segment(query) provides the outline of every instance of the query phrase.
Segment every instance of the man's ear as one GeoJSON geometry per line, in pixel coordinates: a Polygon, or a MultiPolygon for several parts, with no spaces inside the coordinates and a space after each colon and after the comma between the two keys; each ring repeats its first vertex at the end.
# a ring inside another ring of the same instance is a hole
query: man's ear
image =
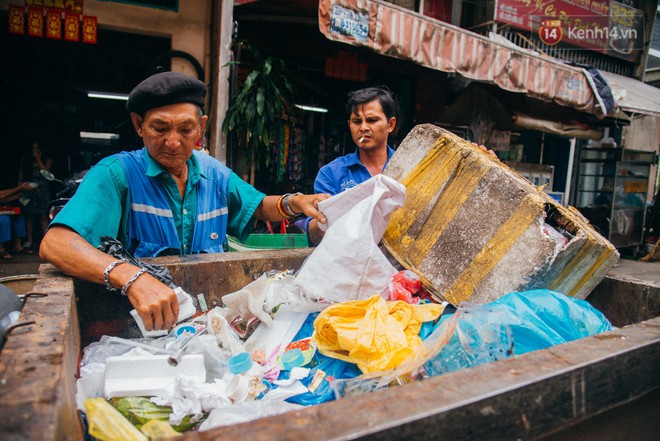
{"type": "Polygon", "coordinates": [[[396,117],[391,117],[388,122],[388,133],[391,133],[394,129],[396,126],[396,117]]]}
{"type": "Polygon", "coordinates": [[[143,120],[142,116],[134,112],[131,112],[131,120],[134,128],[139,136],[142,137],[142,124],[143,120]]]}
{"type": "Polygon", "coordinates": [[[203,115],[200,120],[200,138],[204,132],[206,124],[208,120],[208,116],[207,115],[203,115]]]}

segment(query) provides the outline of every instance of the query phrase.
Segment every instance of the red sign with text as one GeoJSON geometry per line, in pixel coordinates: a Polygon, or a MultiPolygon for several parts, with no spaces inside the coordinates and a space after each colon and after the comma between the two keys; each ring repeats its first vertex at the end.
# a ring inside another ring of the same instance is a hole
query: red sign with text
{"type": "Polygon", "coordinates": [[[613,0],[498,0],[495,15],[495,20],[519,29],[527,30],[536,35],[546,44],[552,45],[562,42],[631,61],[639,59],[643,50],[643,15],[641,11],[613,0]]]}

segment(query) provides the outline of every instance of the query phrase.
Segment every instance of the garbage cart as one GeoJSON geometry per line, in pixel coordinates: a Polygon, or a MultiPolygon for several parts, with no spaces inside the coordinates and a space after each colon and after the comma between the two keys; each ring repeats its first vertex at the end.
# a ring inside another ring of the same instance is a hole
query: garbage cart
{"type": "MultiPolygon", "coordinates": [[[[243,424],[181,435],[180,440],[264,440],[419,439],[484,440],[657,439],[660,427],[660,287],[619,281],[606,277],[587,299],[601,300],[599,307],[621,329],[523,355],[355,397],[347,398],[243,424]],[[626,314],[620,314],[621,304],[626,306],[626,314]]],[[[72,279],[50,265],[41,265],[33,290],[48,296],[27,298],[20,321],[33,323],[16,329],[8,336],[0,358],[0,440],[66,440],[83,438],[82,423],[75,406],[75,384],[82,347],[104,334],[130,337],[134,331],[129,312],[131,308],[126,299],[105,291],[103,287],[72,279]]],[[[220,304],[222,296],[244,286],[266,271],[274,269],[297,269],[312,249],[302,248],[158,258],[150,261],[167,266],[177,284],[193,294],[204,293],[209,306],[220,304]]]]}

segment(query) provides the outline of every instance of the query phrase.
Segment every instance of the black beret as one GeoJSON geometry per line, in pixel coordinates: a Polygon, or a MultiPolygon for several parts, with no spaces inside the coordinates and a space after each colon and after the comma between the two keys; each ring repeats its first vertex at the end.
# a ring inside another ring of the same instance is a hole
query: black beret
{"type": "Polygon", "coordinates": [[[207,91],[207,87],[203,82],[184,74],[175,72],[161,72],[153,75],[144,80],[133,89],[129,95],[126,107],[128,111],[142,114],[150,109],[171,104],[186,102],[192,103],[204,109],[204,99],[207,91]]]}

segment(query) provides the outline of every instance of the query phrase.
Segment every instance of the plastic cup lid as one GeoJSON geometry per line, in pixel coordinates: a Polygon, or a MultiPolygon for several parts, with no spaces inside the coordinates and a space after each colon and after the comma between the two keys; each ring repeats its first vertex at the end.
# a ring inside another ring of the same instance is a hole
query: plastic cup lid
{"type": "Polygon", "coordinates": [[[239,402],[244,401],[247,397],[249,393],[250,386],[250,382],[249,378],[239,375],[235,375],[229,382],[227,386],[226,392],[230,399],[234,402],[239,402]]]}
{"type": "Polygon", "coordinates": [[[197,333],[197,329],[193,325],[187,324],[183,324],[175,328],[174,332],[176,337],[178,337],[186,333],[191,334],[195,334],[197,333]]]}
{"type": "Polygon", "coordinates": [[[283,353],[281,357],[281,362],[285,370],[291,370],[292,368],[301,366],[305,363],[305,359],[303,354],[300,348],[294,348],[283,353]]]}
{"type": "Polygon", "coordinates": [[[243,352],[229,358],[227,362],[231,373],[234,374],[239,374],[248,371],[252,366],[252,361],[249,353],[243,352]]]}

